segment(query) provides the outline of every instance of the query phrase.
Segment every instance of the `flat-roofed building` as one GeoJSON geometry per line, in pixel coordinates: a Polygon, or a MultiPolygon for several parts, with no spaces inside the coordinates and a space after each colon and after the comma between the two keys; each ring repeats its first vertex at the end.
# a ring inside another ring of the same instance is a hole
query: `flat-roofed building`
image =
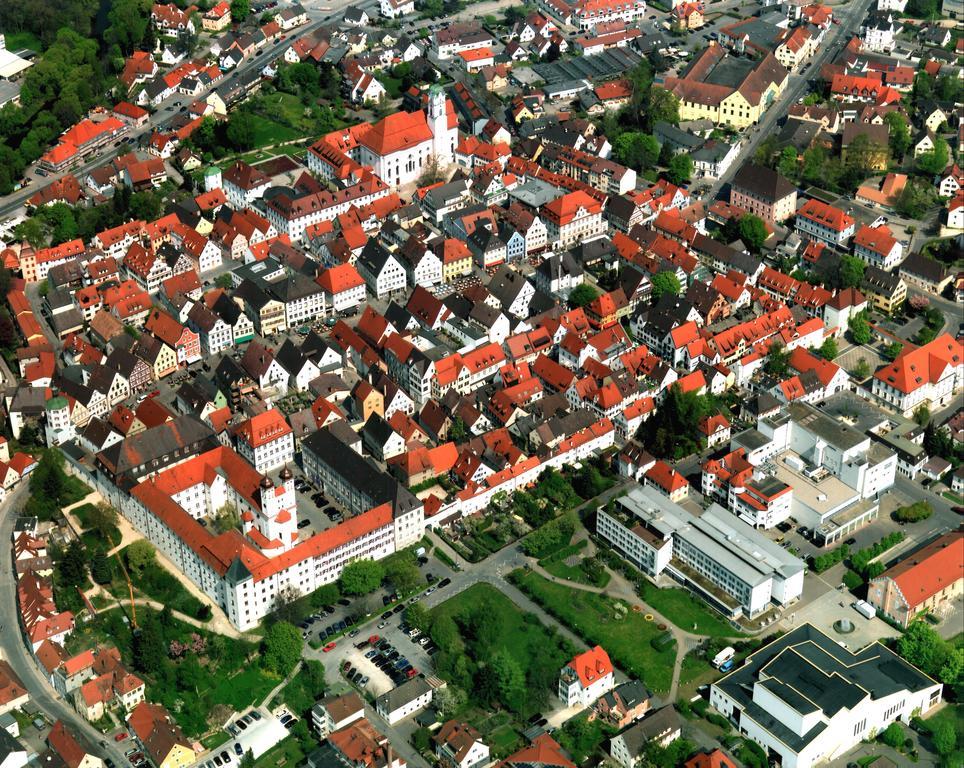
{"type": "Polygon", "coordinates": [[[760,615],[774,604],[786,606],[802,595],[805,564],[715,502],[698,518],[649,487],[633,488],[610,507],[601,507],[597,512],[597,534],[653,578],[666,573],[695,591],[719,610],[732,617],[760,615]]]}
{"type": "Polygon", "coordinates": [[[798,627],[749,656],[743,665],[710,686],[710,704],[729,719],[739,731],[762,747],[770,761],[788,768],[806,768],[842,758],[855,746],[899,720],[906,724],[916,715],[924,716],[941,702],[942,686],[877,642],[857,651],[847,649],[809,624],[798,627]]]}

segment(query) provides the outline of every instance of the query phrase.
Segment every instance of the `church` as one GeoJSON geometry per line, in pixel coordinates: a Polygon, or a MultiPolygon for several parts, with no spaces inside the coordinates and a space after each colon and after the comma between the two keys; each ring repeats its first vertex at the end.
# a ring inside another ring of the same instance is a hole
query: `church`
{"type": "Polygon", "coordinates": [[[327,179],[343,179],[356,174],[363,167],[370,167],[376,175],[393,188],[415,182],[421,175],[432,158],[436,158],[440,169],[454,163],[454,154],[458,139],[458,122],[454,107],[439,85],[430,87],[426,109],[413,112],[396,112],[373,124],[361,124],[333,132],[323,137],[310,148],[308,154],[308,169],[327,179]]]}

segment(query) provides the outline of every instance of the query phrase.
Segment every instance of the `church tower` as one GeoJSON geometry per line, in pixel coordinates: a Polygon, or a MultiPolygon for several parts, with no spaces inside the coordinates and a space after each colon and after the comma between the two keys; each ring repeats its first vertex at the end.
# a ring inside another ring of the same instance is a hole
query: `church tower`
{"type": "Polygon", "coordinates": [[[428,124],[433,136],[433,153],[437,159],[439,166],[443,168],[454,162],[454,152],[457,139],[457,128],[450,129],[448,125],[447,102],[444,90],[439,84],[433,84],[429,89],[427,116],[428,124]]]}

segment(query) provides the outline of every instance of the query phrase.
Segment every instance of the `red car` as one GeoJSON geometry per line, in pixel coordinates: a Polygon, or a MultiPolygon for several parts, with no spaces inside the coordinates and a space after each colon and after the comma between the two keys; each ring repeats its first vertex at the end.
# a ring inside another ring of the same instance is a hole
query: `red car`
{"type": "Polygon", "coordinates": [[[115,735],[114,740],[118,742],[125,740],[130,737],[127,732],[122,732],[115,735]]]}
{"type": "Polygon", "coordinates": [[[417,673],[418,675],[418,671],[416,668],[412,667],[413,668],[408,669],[406,673],[406,674],[408,678],[413,678],[417,673]]]}
{"type": "Polygon", "coordinates": [[[322,651],[323,653],[327,653],[333,650],[336,646],[336,642],[329,642],[328,644],[323,647],[322,651]]]}
{"type": "Polygon", "coordinates": [[[380,639],[380,636],[376,634],[372,634],[368,639],[369,644],[372,645],[376,644],[380,639]]]}

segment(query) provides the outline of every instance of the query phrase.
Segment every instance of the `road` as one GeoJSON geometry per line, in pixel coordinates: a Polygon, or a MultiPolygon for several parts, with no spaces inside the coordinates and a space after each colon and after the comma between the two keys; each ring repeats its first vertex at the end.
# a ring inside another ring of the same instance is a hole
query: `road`
{"type": "MultiPolygon", "coordinates": [[[[802,74],[791,74],[787,88],[774,104],[768,108],[758,125],[749,130],[749,137],[738,158],[721,177],[717,179],[706,194],[704,199],[712,201],[740,168],[750,159],[763,139],[773,134],[779,121],[787,114],[789,107],[811,89],[808,78],[802,74]]],[[[839,7],[834,16],[841,17],[841,23],[833,27],[825,44],[821,46],[804,71],[811,76],[815,75],[823,65],[837,55],[855,31],[867,12],[872,0],[860,0],[856,4],[839,7]]]]}
{"type": "Polygon", "coordinates": [[[27,641],[19,622],[16,595],[16,579],[12,559],[12,535],[21,499],[26,496],[28,483],[23,482],[11,493],[0,508],[0,613],[3,617],[0,627],[0,646],[4,657],[30,694],[31,707],[44,713],[51,722],[62,720],[89,752],[103,758],[110,758],[118,767],[128,764],[123,749],[108,741],[56,693],[42,672],[40,667],[27,647],[27,641]]]}

